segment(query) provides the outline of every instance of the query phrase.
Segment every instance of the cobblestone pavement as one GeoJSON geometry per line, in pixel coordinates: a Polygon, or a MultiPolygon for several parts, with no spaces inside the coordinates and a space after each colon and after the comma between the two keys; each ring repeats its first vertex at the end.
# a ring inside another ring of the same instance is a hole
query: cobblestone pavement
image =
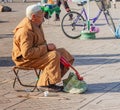
{"type": "MultiPolygon", "coordinates": [[[[96,39],[92,40],[68,39],[63,33],[60,26],[60,22],[53,22],[54,14],[50,20],[46,20],[43,25],[47,41],[55,43],[59,47],[64,47],[74,55],[75,59],[74,66],[84,78],[84,79],[88,85],[88,90],[83,94],[74,94],[59,92],[61,93],[50,93],[48,97],[43,97],[43,93],[37,91],[33,92],[29,92],[29,88],[23,88],[17,84],[16,88],[22,91],[15,91],[12,87],[14,76],[12,69],[12,67],[14,64],[11,59],[12,41],[12,31],[22,18],[24,17],[25,13],[24,11],[27,5],[35,3],[40,1],[31,2],[33,1],[27,1],[27,3],[22,3],[22,1],[15,1],[12,3],[7,3],[3,4],[11,7],[13,11],[9,12],[0,13],[0,110],[120,110],[120,71],[120,40],[115,38],[110,31],[107,25],[105,25],[105,21],[102,15],[98,22],[103,25],[99,26],[100,32],[96,35],[96,39]]],[[[119,12],[120,8],[120,4],[118,1],[116,10],[112,7],[110,11],[116,25],[117,26],[119,22],[120,16],[119,12]]],[[[34,75],[30,72],[21,72],[22,78],[26,83],[34,83],[33,79],[34,75]]],[[[92,2],[90,6],[90,12],[91,16],[95,14],[97,10],[96,4],[92,2]]],[[[78,11],[79,7],[75,4],[69,2],[72,10],[78,11]]],[[[61,12],[61,20],[65,12],[64,7],[61,7],[62,11],[61,12]]]]}

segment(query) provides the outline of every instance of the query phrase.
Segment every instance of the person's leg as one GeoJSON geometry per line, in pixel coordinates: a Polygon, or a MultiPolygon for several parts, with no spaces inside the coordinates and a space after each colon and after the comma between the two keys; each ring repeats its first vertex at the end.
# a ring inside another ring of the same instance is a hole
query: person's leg
{"type": "Polygon", "coordinates": [[[41,57],[39,58],[28,60],[26,60],[22,58],[17,61],[14,61],[17,67],[18,66],[29,67],[38,69],[42,70],[37,86],[49,86],[49,84],[55,84],[61,81],[61,76],[60,61],[60,56],[59,52],[55,51],[51,51],[41,57]]]}
{"type": "Polygon", "coordinates": [[[64,0],[63,3],[64,7],[67,12],[71,11],[68,4],[66,0],[64,0]]]}
{"type": "Polygon", "coordinates": [[[46,65],[45,63],[42,71],[42,72],[38,81],[37,86],[40,90],[45,91],[47,90],[53,92],[58,92],[63,90],[63,86],[57,86],[56,84],[60,82],[61,80],[61,75],[60,60],[60,55],[59,53],[55,51],[51,51],[50,53],[49,51],[47,62],[46,60],[46,65]]]}
{"type": "Polygon", "coordinates": [[[50,51],[52,52],[49,52],[46,58],[44,56],[43,60],[44,58],[44,63],[40,66],[44,66],[40,68],[42,68],[42,75],[41,73],[40,78],[37,85],[38,87],[41,86],[48,86],[52,84],[56,84],[61,81],[61,76],[60,61],[60,54],[59,53],[55,51],[50,51]]]}
{"type": "Polygon", "coordinates": [[[5,0],[2,0],[2,3],[5,3],[5,0]]]}
{"type": "MultiPolygon", "coordinates": [[[[67,60],[65,61],[69,61],[67,62],[70,63],[72,65],[74,61],[74,57],[66,50],[63,48],[58,48],[57,51],[61,54],[59,55],[63,57],[67,60]]],[[[63,77],[69,69],[70,68],[66,68],[62,63],[60,63],[61,71],[61,77],[63,77]]]]}
{"type": "MultiPolygon", "coordinates": [[[[58,16],[61,14],[56,13],[55,16],[55,21],[60,21],[60,17],[58,16]]],[[[60,8],[61,5],[61,1],[59,0],[57,0],[56,5],[60,8]]]]}
{"type": "Polygon", "coordinates": [[[23,2],[26,2],[26,0],[23,0],[23,2]]]}
{"type": "MultiPolygon", "coordinates": [[[[63,2],[64,7],[67,12],[70,12],[71,11],[69,6],[66,0],[62,0],[63,2]]],[[[69,20],[72,20],[73,15],[71,14],[69,14],[69,18],[70,16],[69,20]]]]}
{"type": "Polygon", "coordinates": [[[21,57],[18,61],[14,61],[17,66],[22,66],[34,68],[42,70],[42,72],[38,81],[37,87],[41,87],[42,86],[47,87],[47,86],[58,91],[61,90],[61,86],[59,89],[59,86],[56,90],[56,86],[53,86],[56,84],[60,82],[62,77],[66,73],[68,69],[64,69],[66,67],[63,67],[63,71],[62,69],[61,71],[60,64],[60,60],[61,56],[65,57],[69,63],[71,63],[72,64],[74,60],[73,56],[71,56],[69,52],[67,52],[64,48],[60,48],[58,49],[56,50],[58,51],[51,51],[46,54],[45,55],[41,57],[36,59],[26,60],[21,57]]]}

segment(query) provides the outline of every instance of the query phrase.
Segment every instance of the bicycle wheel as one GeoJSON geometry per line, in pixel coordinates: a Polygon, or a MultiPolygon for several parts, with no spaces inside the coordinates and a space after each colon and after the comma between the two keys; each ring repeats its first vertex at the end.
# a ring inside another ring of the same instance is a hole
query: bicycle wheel
{"type": "Polygon", "coordinates": [[[77,13],[79,12],[72,11],[68,13],[63,17],[61,24],[61,27],[63,32],[66,36],[70,38],[75,39],[79,37],[80,37],[81,34],[80,33],[83,29],[84,31],[84,28],[86,24],[84,21],[84,19],[81,14],[77,13]],[[72,16],[72,19],[70,19],[70,16],[72,16]]]}
{"type": "Polygon", "coordinates": [[[114,36],[115,34],[116,28],[112,18],[108,10],[104,11],[104,12],[106,19],[108,25],[110,29],[114,36]]]}

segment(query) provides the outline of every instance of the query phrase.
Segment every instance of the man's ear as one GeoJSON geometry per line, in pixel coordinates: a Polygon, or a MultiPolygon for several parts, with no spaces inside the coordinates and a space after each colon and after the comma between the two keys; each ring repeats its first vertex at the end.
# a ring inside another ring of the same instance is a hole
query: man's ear
{"type": "Polygon", "coordinates": [[[33,21],[36,17],[35,14],[32,14],[31,18],[32,18],[33,21]]]}

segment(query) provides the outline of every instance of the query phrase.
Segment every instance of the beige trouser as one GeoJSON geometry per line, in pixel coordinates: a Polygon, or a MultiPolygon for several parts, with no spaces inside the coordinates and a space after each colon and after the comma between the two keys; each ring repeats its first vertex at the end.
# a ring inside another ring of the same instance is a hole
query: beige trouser
{"type": "Polygon", "coordinates": [[[63,56],[72,64],[73,62],[73,58],[65,49],[61,48],[59,49],[56,50],[58,51],[51,51],[46,54],[43,56],[39,58],[30,60],[21,60],[16,62],[15,61],[16,65],[19,64],[18,66],[24,66],[36,68],[42,70],[42,72],[38,81],[37,87],[38,86],[48,86],[50,84],[55,84],[61,81],[61,79],[68,70],[68,68],[67,70],[64,66],[61,71],[60,64],[60,57],[63,56]]]}

